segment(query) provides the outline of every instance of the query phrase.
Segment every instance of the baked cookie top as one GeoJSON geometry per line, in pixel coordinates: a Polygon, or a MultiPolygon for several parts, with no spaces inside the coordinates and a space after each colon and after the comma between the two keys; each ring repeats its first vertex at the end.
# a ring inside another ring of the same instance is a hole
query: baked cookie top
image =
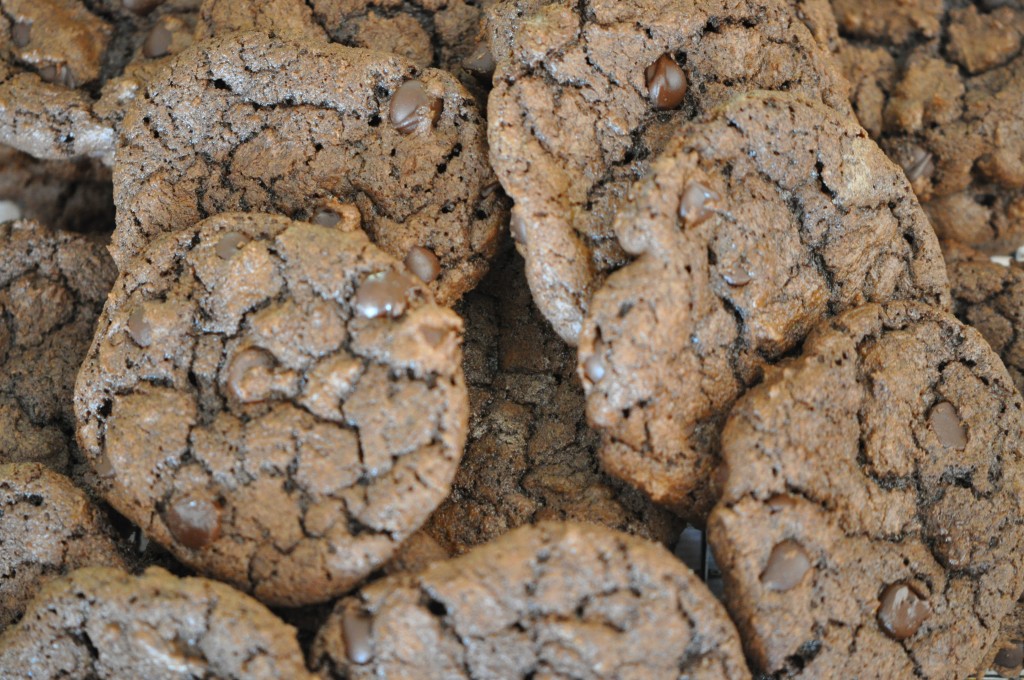
{"type": "Polygon", "coordinates": [[[118,280],[100,320],[96,337],[78,379],[75,403],[81,449],[101,479],[101,491],[111,504],[187,565],[249,591],[268,603],[292,606],[324,601],[343,593],[387,561],[447,495],[465,443],[467,408],[461,361],[462,322],[456,314],[435,304],[427,290],[399,263],[374,246],[358,227],[357,210],[345,205],[338,226],[328,227],[259,214],[224,214],[156,240],[118,280]]]}
{"type": "Polygon", "coordinates": [[[999,621],[1013,608],[1024,586],[1024,418],[1022,402],[1002,364],[978,332],[944,312],[918,303],[863,306],[821,324],[806,341],[801,355],[777,367],[737,403],[722,434],[723,496],[709,519],[709,538],[724,579],[727,605],[743,636],[748,657],[760,672],[805,677],[840,677],[854,671],[880,677],[964,678],[975,670],[997,638],[999,621]]]}

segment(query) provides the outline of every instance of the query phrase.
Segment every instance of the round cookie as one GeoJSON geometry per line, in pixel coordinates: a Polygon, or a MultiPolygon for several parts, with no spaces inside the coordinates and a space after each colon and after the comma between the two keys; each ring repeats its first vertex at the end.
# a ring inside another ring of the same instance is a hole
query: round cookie
{"type": "Polygon", "coordinates": [[[603,473],[598,460],[599,435],[586,425],[584,395],[575,374],[575,351],[563,343],[531,302],[521,258],[511,253],[497,262],[480,287],[465,297],[459,310],[466,324],[464,369],[469,388],[470,422],[467,446],[450,495],[424,527],[452,554],[460,554],[519,526],[543,520],[568,520],[597,523],[672,546],[682,530],[681,522],[629,486],[603,473]]]}
{"type": "Polygon", "coordinates": [[[181,54],[160,76],[149,83],[145,98],[126,117],[114,174],[117,227],[110,250],[121,268],[155,235],[187,227],[205,216],[232,210],[279,212],[292,217],[313,219],[325,200],[355,202],[373,241],[400,261],[415,259],[414,268],[443,305],[454,302],[484,275],[495,250],[507,209],[489,166],[483,122],[469,95],[450,74],[431,69],[421,71],[401,57],[341,46],[291,42],[252,32],[202,42],[181,54]]]}
{"type": "Polygon", "coordinates": [[[1024,329],[1024,270],[1018,265],[1004,266],[994,262],[986,255],[961,244],[943,242],[943,247],[953,300],[953,312],[963,322],[977,329],[1004,363],[1017,389],[1024,392],[1024,340],[1018,330],[1024,329]]]}
{"type": "Polygon", "coordinates": [[[291,680],[311,680],[294,631],[258,602],[224,584],[200,578],[178,578],[160,568],[150,568],[137,577],[112,568],[90,567],[49,583],[36,598],[20,623],[0,636],[0,666],[9,680],[67,677],[113,680],[124,678],[168,679],[210,677],[241,680],[251,678],[291,680]]]}
{"type": "Polygon", "coordinates": [[[601,459],[606,470],[699,524],[715,501],[713,484],[720,426],[735,399],[760,378],[763,369],[795,349],[818,321],[866,302],[911,299],[949,307],[949,290],[938,242],[905,177],[855,122],[823,106],[786,93],[760,92],[739,96],[701,122],[684,126],[651,165],[651,174],[632,188],[633,202],[622,207],[614,227],[621,245],[638,258],[611,276],[594,297],[579,343],[579,370],[587,396],[588,419],[603,435],[601,459]]]}
{"type": "Polygon", "coordinates": [[[112,161],[117,126],[126,103],[134,97],[139,82],[129,72],[151,68],[147,63],[160,60],[190,43],[198,0],[2,0],[0,17],[0,141],[40,159],[70,159],[87,156],[112,161]]]}
{"type": "Polygon", "coordinates": [[[915,303],[869,304],[822,323],[807,339],[801,355],[777,367],[737,403],[722,434],[724,494],[709,519],[709,540],[724,578],[727,605],[742,634],[749,660],[763,674],[790,677],[842,677],[855,673],[877,677],[964,678],[976,668],[998,637],[997,622],[1012,610],[1024,587],[1024,416],[1022,402],[1002,364],[978,332],[941,310],[915,303]]]}
{"type": "Polygon", "coordinates": [[[0,223],[0,463],[40,461],[61,472],[68,466],[74,444],[74,417],[72,402],[75,377],[91,343],[95,324],[117,272],[102,246],[82,235],[52,231],[35,222],[24,220],[0,223]]]}
{"type": "Polygon", "coordinates": [[[651,160],[685,121],[699,117],[734,94],[754,89],[779,89],[799,93],[843,111],[849,111],[846,89],[828,54],[819,46],[785,0],[506,0],[489,10],[489,31],[497,69],[488,105],[488,129],[492,163],[505,190],[514,201],[512,235],[527,262],[527,278],[538,306],[565,341],[575,345],[591,296],[608,274],[629,261],[612,231],[612,222],[631,184],[646,174],[651,160]]]}
{"type": "Polygon", "coordinates": [[[919,0],[895,4],[881,0],[831,0],[843,41],[837,56],[852,86],[851,101],[862,123],[892,157],[904,167],[940,236],[973,244],[990,251],[1013,250],[1024,243],[1024,112],[1019,104],[1024,93],[1024,54],[1020,53],[1024,31],[1024,7],[1018,2],[972,2],[968,0],[919,0]]]}
{"type": "Polygon", "coordinates": [[[536,526],[522,527],[457,559],[432,564],[422,572],[383,579],[340,601],[315,641],[310,654],[313,667],[329,678],[413,677],[422,678],[681,678],[749,678],[736,632],[720,604],[689,569],[659,545],[594,525],[546,522],[536,526]]]}
{"type": "Polygon", "coordinates": [[[356,210],[347,205],[338,227],[327,227],[261,214],[223,214],[154,241],[120,277],[108,301],[77,383],[75,404],[81,450],[104,482],[101,491],[111,504],[187,565],[252,593],[267,603],[291,606],[325,601],[346,591],[386,562],[446,497],[461,455],[466,433],[467,397],[461,367],[461,319],[433,302],[429,293],[357,228],[356,210]]]}
{"type": "Polygon", "coordinates": [[[83,566],[106,566],[124,568],[124,563],[114,541],[114,534],[106,520],[81,490],[75,487],[69,479],[37,463],[0,465],[0,631],[21,618],[27,604],[46,582],[83,566]]]}

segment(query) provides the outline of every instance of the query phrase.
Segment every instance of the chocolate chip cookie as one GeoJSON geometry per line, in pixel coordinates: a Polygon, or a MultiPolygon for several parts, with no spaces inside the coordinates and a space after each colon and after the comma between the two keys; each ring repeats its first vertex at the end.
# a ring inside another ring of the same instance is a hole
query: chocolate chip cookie
{"type": "Polygon", "coordinates": [[[122,268],[154,235],[186,227],[208,215],[231,210],[268,211],[314,220],[325,201],[354,201],[362,214],[366,231],[383,250],[407,263],[443,305],[454,302],[486,273],[506,215],[505,200],[488,165],[484,123],[469,95],[450,74],[431,69],[421,71],[402,57],[336,45],[290,42],[251,32],[203,42],[182,53],[147,89],[145,100],[132,108],[125,121],[114,173],[117,226],[111,247],[115,260],[122,268]]]}
{"type": "Polygon", "coordinates": [[[1017,265],[1007,267],[994,262],[986,255],[961,244],[943,242],[943,247],[953,299],[953,313],[964,323],[975,327],[1003,361],[1018,390],[1024,390],[1024,338],[1019,337],[1019,329],[1024,329],[1024,269],[1017,265]]]}
{"type": "Polygon", "coordinates": [[[862,123],[896,161],[903,166],[940,236],[979,246],[989,251],[1012,250],[1024,243],[1024,111],[1019,104],[1024,92],[1024,56],[1020,52],[1024,31],[1024,7],[1017,2],[972,2],[968,0],[928,0],[894,4],[878,0],[832,0],[840,32],[845,41],[839,52],[840,62],[852,85],[852,102],[862,123]]]}
{"type": "Polygon", "coordinates": [[[72,400],[75,377],[92,340],[95,323],[115,277],[115,268],[101,245],[81,235],[50,230],[35,222],[23,220],[0,224],[0,463],[39,461],[61,472],[67,468],[74,443],[74,418],[72,400]]]}
{"type": "Polygon", "coordinates": [[[435,563],[419,574],[393,577],[376,582],[340,602],[313,644],[310,661],[325,677],[510,678],[749,678],[737,635],[723,608],[690,570],[660,545],[595,525],[547,522],[516,530],[457,559],[435,563]]]}
{"type": "Polygon", "coordinates": [[[96,337],[78,379],[75,401],[80,448],[104,483],[101,490],[111,504],[185,564],[251,592],[268,603],[291,606],[325,601],[346,591],[384,563],[446,497],[461,455],[466,433],[467,397],[461,366],[462,322],[455,313],[436,305],[425,287],[400,263],[376,248],[358,227],[357,210],[347,205],[337,226],[322,226],[259,214],[223,214],[154,241],[119,278],[98,325],[96,337]]]}
{"type": "Polygon", "coordinates": [[[425,529],[451,553],[459,554],[521,525],[543,520],[590,521],[672,545],[682,529],[681,523],[631,487],[601,472],[598,459],[599,435],[586,424],[584,395],[575,374],[576,352],[561,341],[531,302],[521,259],[512,252],[498,263],[481,287],[467,296],[459,309],[466,323],[465,371],[470,395],[470,425],[467,447],[450,496],[432,516],[425,529]]]}
{"type": "Polygon", "coordinates": [[[125,102],[134,97],[133,78],[122,78],[128,66],[158,60],[190,43],[197,0],[2,0],[0,16],[0,142],[42,159],[69,159],[86,156],[111,160],[118,124],[125,102]]]}
{"type": "Polygon", "coordinates": [[[37,463],[0,465],[0,631],[20,618],[26,605],[46,582],[83,566],[107,566],[124,568],[124,563],[114,542],[114,534],[105,518],[89,500],[69,479],[37,463]]]}
{"type": "Polygon", "coordinates": [[[0,635],[0,665],[8,679],[72,677],[107,679],[209,677],[241,679],[254,678],[310,680],[294,631],[258,602],[224,584],[200,578],[178,578],[156,567],[136,577],[116,569],[90,566],[46,585],[18,625],[0,635]]]}
{"type": "MultiPolygon", "coordinates": [[[[1017,606],[1003,619],[996,642],[992,647],[979,668],[984,669],[991,669],[1001,677],[1015,680],[1019,678],[1024,667],[1024,604],[1018,602],[1017,606]]],[[[983,673],[979,671],[976,677],[981,677],[983,673]]]]}
{"type": "Polygon", "coordinates": [[[758,671],[774,676],[843,677],[855,672],[874,677],[964,678],[978,666],[997,639],[999,621],[1012,610],[1024,586],[1024,418],[1021,399],[1003,365],[978,332],[943,311],[916,303],[869,304],[822,323],[807,339],[801,355],[777,367],[737,403],[722,434],[724,494],[709,519],[709,539],[724,578],[727,605],[742,634],[748,658],[758,671]]]}
{"type": "Polygon", "coordinates": [[[314,19],[310,5],[302,0],[202,0],[193,38],[201,40],[224,35],[233,32],[254,30],[299,40],[318,40],[324,42],[328,40],[326,32],[314,19]]]}
{"type": "Polygon", "coordinates": [[[716,466],[719,428],[735,398],[759,379],[764,368],[794,350],[817,321],[866,302],[912,299],[949,307],[949,293],[945,269],[934,233],[902,173],[853,121],[823,106],[787,93],[760,92],[743,95],[712,113],[707,121],[685,125],[651,166],[651,174],[632,188],[633,202],[621,208],[614,230],[621,245],[638,258],[610,277],[594,298],[580,338],[579,369],[587,395],[588,419],[604,434],[601,457],[604,468],[694,521],[700,522],[715,501],[711,480],[716,466]]]}
{"type": "Polygon", "coordinates": [[[487,110],[491,161],[505,189],[514,200],[511,233],[527,262],[527,278],[538,306],[565,341],[575,345],[591,296],[607,275],[629,261],[612,231],[612,223],[631,183],[646,175],[650,163],[681,123],[701,116],[736,93],[757,89],[780,89],[799,93],[847,112],[846,87],[831,61],[784,0],[584,0],[506,0],[488,11],[491,43],[497,68],[487,110]]]}

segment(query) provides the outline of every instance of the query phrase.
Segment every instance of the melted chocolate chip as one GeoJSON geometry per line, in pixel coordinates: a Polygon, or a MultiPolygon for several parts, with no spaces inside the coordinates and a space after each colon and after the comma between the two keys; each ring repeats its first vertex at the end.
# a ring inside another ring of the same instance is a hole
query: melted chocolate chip
{"type": "Polygon", "coordinates": [[[408,295],[412,283],[403,275],[394,271],[388,271],[371,275],[365,279],[357,292],[354,303],[357,314],[367,318],[375,318],[386,315],[392,318],[399,318],[404,312],[408,303],[408,295]]]}
{"type": "Polygon", "coordinates": [[[321,226],[328,227],[334,227],[338,225],[342,217],[332,210],[328,209],[321,209],[315,213],[311,221],[311,223],[321,226]]]}
{"type": "Polygon", "coordinates": [[[888,586],[882,594],[880,606],[877,613],[878,622],[885,633],[890,637],[898,641],[902,641],[914,635],[931,613],[929,604],[916,590],[906,583],[895,583],[888,586]]]}
{"type": "Polygon", "coordinates": [[[606,367],[601,355],[595,354],[586,359],[584,363],[584,371],[587,379],[594,383],[600,382],[606,376],[606,367]]]}
{"type": "Polygon", "coordinates": [[[967,439],[963,425],[954,406],[949,401],[942,401],[935,405],[931,410],[929,417],[930,426],[942,446],[949,449],[962,450],[966,449],[967,439]]]}
{"type": "Polygon", "coordinates": [[[147,15],[164,2],[164,0],[123,0],[123,4],[124,8],[138,15],[147,15]]]}
{"type": "Polygon", "coordinates": [[[680,203],[678,214],[687,227],[693,227],[702,223],[714,214],[719,196],[709,188],[697,181],[691,181],[686,187],[680,203]]]}
{"type": "Polygon", "coordinates": [[[527,242],[525,223],[523,219],[517,212],[513,212],[510,221],[510,233],[514,241],[524,246],[527,242]]]}
{"type": "Polygon", "coordinates": [[[935,166],[932,154],[928,151],[920,146],[914,145],[911,150],[911,156],[909,160],[903,167],[908,180],[913,182],[922,177],[930,177],[935,170],[935,166]]]}
{"type": "Polygon", "coordinates": [[[110,460],[105,451],[101,453],[94,467],[96,474],[101,478],[108,479],[114,477],[116,473],[114,468],[110,460]]]}
{"type": "Polygon", "coordinates": [[[263,349],[251,347],[239,352],[232,358],[227,371],[226,387],[237,400],[242,403],[252,403],[262,401],[267,397],[271,386],[269,379],[276,362],[273,356],[263,349]]]}
{"type": "Polygon", "coordinates": [[[141,306],[137,306],[128,319],[128,328],[129,334],[136,344],[142,347],[148,347],[152,341],[152,327],[145,317],[145,309],[141,306]]]}
{"type": "Polygon", "coordinates": [[[37,72],[40,78],[45,81],[50,83],[62,85],[66,87],[73,88],[77,85],[74,77],[70,70],[64,64],[55,65],[49,64],[39,68],[37,72]]]}
{"type": "Polygon", "coordinates": [[[803,546],[795,540],[787,539],[776,545],[770,554],[768,562],[760,577],[762,584],[769,590],[781,592],[788,591],[800,583],[811,566],[810,560],[803,546]]]}
{"type": "Polygon", "coordinates": [[[13,25],[11,29],[11,39],[15,47],[22,48],[29,44],[31,37],[31,24],[23,22],[18,22],[13,25]]]}
{"type": "Polygon", "coordinates": [[[468,70],[476,74],[489,77],[494,73],[496,66],[495,60],[489,46],[485,43],[480,43],[470,55],[463,60],[463,66],[468,70]]]}
{"type": "Polygon", "coordinates": [[[752,279],[749,273],[745,269],[740,266],[736,266],[722,271],[722,277],[728,285],[735,287],[743,287],[750,283],[752,279]]]}
{"type": "Polygon", "coordinates": [[[677,108],[682,102],[687,90],[687,75],[668,53],[662,55],[652,64],[645,69],[645,77],[651,103],[656,109],[665,110],[677,108]]]}
{"type": "Polygon", "coordinates": [[[373,658],[372,643],[372,618],[365,612],[355,607],[350,607],[345,610],[342,620],[342,632],[344,637],[347,655],[350,661],[360,665],[368,663],[373,658]]]}
{"type": "Polygon", "coordinates": [[[443,101],[430,95],[422,83],[416,80],[410,80],[402,84],[392,96],[390,108],[390,118],[392,123],[401,134],[410,134],[418,129],[424,121],[429,121],[430,126],[436,122],[442,110],[443,101]]]}
{"type": "Polygon", "coordinates": [[[997,654],[994,660],[995,665],[1008,669],[1014,669],[1024,664],[1024,642],[1020,641],[1013,641],[1010,646],[1003,647],[997,654]]]}
{"type": "Polygon", "coordinates": [[[155,26],[150,31],[143,45],[143,54],[148,58],[157,58],[162,57],[168,54],[173,35],[170,30],[167,29],[162,22],[157,22],[155,26]]]}
{"type": "Polygon", "coordinates": [[[434,252],[427,248],[419,246],[413,246],[407,255],[404,262],[406,268],[420,279],[426,283],[430,283],[436,280],[441,272],[440,262],[434,252]]]}
{"type": "Polygon", "coordinates": [[[225,260],[229,260],[248,243],[248,239],[243,235],[235,232],[231,232],[222,236],[217,243],[214,249],[218,257],[225,260]]]}
{"type": "Polygon", "coordinates": [[[176,541],[188,548],[197,550],[215,541],[220,535],[220,509],[216,504],[206,499],[184,496],[176,499],[169,505],[163,514],[164,521],[176,541]]]}

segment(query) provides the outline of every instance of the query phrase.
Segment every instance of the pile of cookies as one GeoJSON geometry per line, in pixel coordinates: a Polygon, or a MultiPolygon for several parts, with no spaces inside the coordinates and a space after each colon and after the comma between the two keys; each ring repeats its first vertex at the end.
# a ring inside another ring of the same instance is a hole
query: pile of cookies
{"type": "Polygon", "coordinates": [[[1017,678],[1024,662],[1024,338],[1024,269],[1014,249],[1024,245],[1024,3],[1007,0],[0,0],[0,240],[0,678],[964,678],[988,669],[1017,678]],[[693,531],[710,554],[691,555],[693,531]]]}

